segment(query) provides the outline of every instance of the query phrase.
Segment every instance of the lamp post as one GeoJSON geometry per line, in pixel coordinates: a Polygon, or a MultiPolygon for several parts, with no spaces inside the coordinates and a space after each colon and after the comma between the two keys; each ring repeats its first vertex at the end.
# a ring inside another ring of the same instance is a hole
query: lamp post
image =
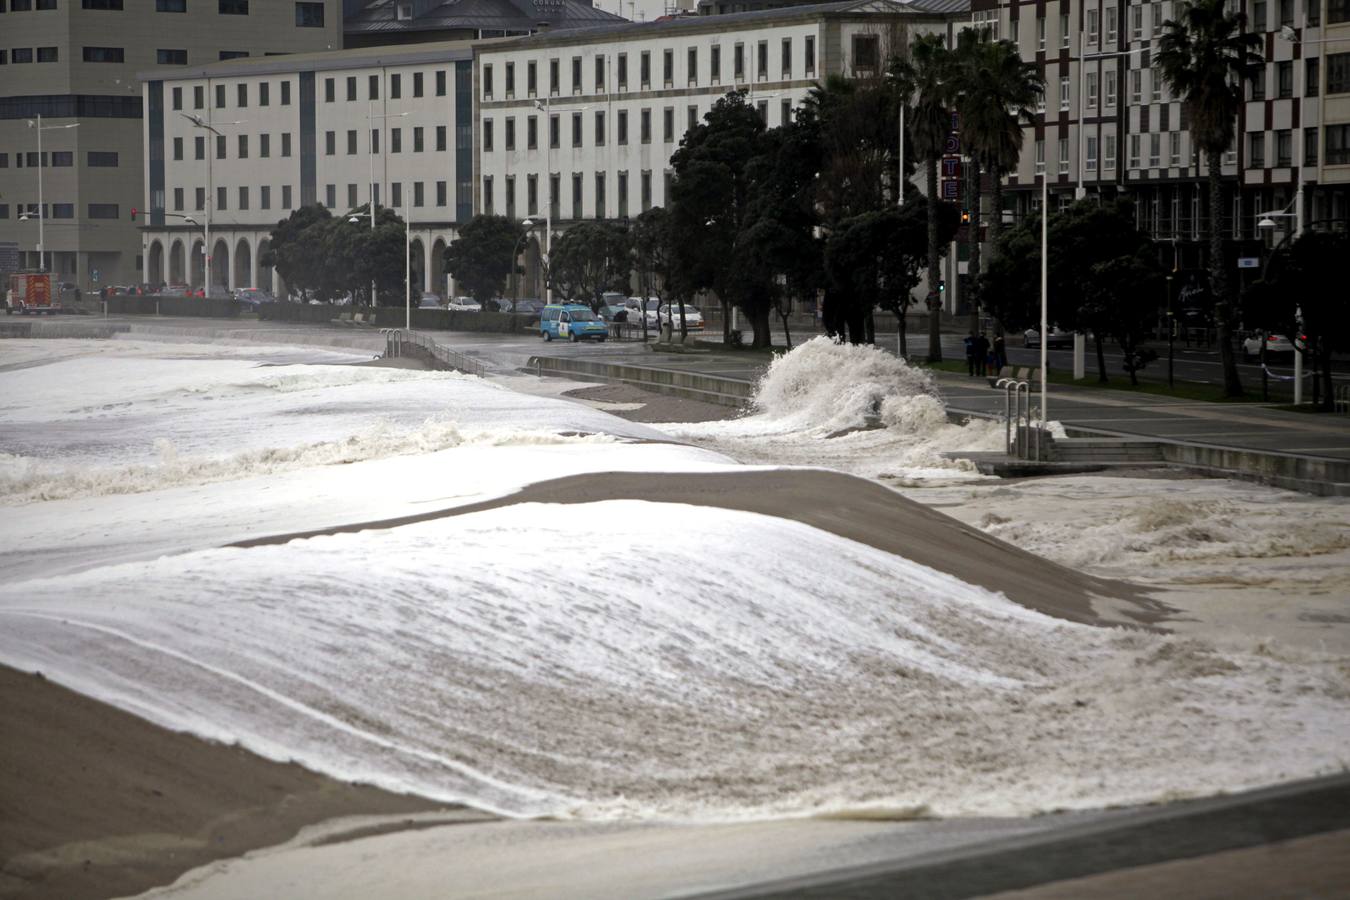
{"type": "MultiPolygon", "coordinates": [[[[376,211],[377,201],[375,189],[376,184],[374,167],[375,151],[374,145],[376,132],[374,125],[376,120],[407,117],[408,113],[387,114],[375,115],[373,101],[368,101],[368,118],[371,124],[368,137],[369,175],[370,179],[368,187],[370,228],[373,234],[376,227],[376,211]]],[[[371,287],[371,308],[377,307],[377,290],[376,281],[372,278],[371,287]]]]}
{"type": "Polygon", "coordinates": [[[43,126],[41,113],[34,118],[27,121],[28,127],[35,130],[37,139],[38,167],[38,215],[39,231],[37,247],[38,255],[38,268],[40,272],[46,272],[45,253],[45,232],[44,227],[45,217],[43,182],[42,131],[66,130],[79,127],[79,122],[56,126],[43,126]]]}
{"type": "MultiPolygon", "coordinates": [[[[210,242],[210,225],[214,190],[213,181],[213,170],[214,148],[208,146],[206,154],[207,164],[207,184],[204,208],[204,220],[203,224],[204,234],[203,254],[204,270],[204,295],[209,300],[212,295],[212,273],[211,269],[212,257],[210,242]]],[[[202,116],[185,113],[179,113],[195,127],[209,132],[218,138],[223,138],[224,134],[211,122],[202,116]]],[[[235,120],[216,124],[233,126],[244,124],[244,120],[235,120]]],[[[228,272],[226,279],[228,284],[228,272]]]]}
{"type": "MultiPolygon", "coordinates": [[[[548,276],[548,268],[551,258],[552,207],[554,201],[552,186],[552,161],[553,139],[551,106],[552,86],[542,101],[535,100],[534,107],[545,114],[546,164],[545,181],[546,185],[545,208],[545,236],[543,252],[543,261],[545,272],[545,299],[548,304],[552,304],[552,293],[551,280],[548,276]]],[[[573,112],[584,112],[591,108],[587,105],[576,107],[566,107],[573,112]]]]}
{"type": "MultiPolygon", "coordinates": [[[[1295,200],[1281,211],[1263,214],[1256,226],[1266,234],[1270,233],[1278,226],[1274,218],[1295,217],[1295,226],[1271,251],[1262,270],[1262,280],[1266,281],[1269,266],[1275,255],[1292,236],[1296,238],[1301,234],[1302,216],[1302,186],[1300,169],[1300,179],[1295,200]],[[1289,212],[1289,205],[1296,206],[1296,212],[1289,212]]],[[[1294,348],[1293,358],[1294,366],[1294,405],[1302,404],[1302,353],[1297,347],[1298,333],[1290,337],[1294,348]]],[[[1267,373],[1265,363],[1266,340],[1262,339],[1261,358],[1263,385],[1263,399],[1267,389],[1267,373]]]]}
{"type": "MultiPolygon", "coordinates": [[[[519,254],[521,246],[524,240],[529,234],[533,227],[534,223],[531,219],[527,218],[522,221],[523,230],[513,246],[513,252],[511,260],[511,274],[515,277],[516,260],[519,254]]],[[[513,301],[519,300],[519,280],[517,277],[514,281],[513,301]]]]}

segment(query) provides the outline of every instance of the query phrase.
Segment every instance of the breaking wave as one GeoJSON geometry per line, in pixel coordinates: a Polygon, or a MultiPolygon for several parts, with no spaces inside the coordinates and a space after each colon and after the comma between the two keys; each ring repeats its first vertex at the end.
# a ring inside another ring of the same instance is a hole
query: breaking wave
{"type": "Polygon", "coordinates": [[[775,358],[757,386],[749,415],[729,421],[661,426],[664,431],[748,462],[826,466],[862,476],[904,482],[912,480],[961,480],[978,477],[971,462],[944,455],[1003,449],[1003,426],[988,420],[953,423],[931,375],[876,346],[846,344],[821,335],[775,358]]]}
{"type": "Polygon", "coordinates": [[[333,466],[394,456],[431,453],[462,446],[511,446],[589,443],[613,445],[618,439],[605,434],[563,434],[541,430],[464,428],[452,421],[427,420],[418,427],[402,427],[379,421],[342,438],[301,443],[293,446],[262,447],[222,454],[181,456],[175,443],[162,437],[153,441],[155,458],[149,462],[109,466],[64,464],[48,459],[0,453],[0,502],[10,505],[79,497],[139,493],[175,486],[231,480],[318,466],[333,466]]]}

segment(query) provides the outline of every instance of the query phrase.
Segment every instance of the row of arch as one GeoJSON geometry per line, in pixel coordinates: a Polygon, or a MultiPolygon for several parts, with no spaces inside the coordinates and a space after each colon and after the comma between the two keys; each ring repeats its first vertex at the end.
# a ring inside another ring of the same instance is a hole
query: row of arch
{"type": "MultiPolygon", "coordinates": [[[[280,298],[287,292],[284,280],[272,267],[261,263],[271,245],[265,234],[239,235],[227,233],[212,237],[212,249],[210,254],[211,284],[215,290],[255,287],[267,290],[280,298]]],[[[147,281],[158,284],[185,284],[195,289],[205,287],[203,239],[195,235],[170,234],[151,238],[147,250],[146,269],[147,281]]],[[[411,264],[413,285],[445,297],[450,295],[454,283],[444,272],[444,255],[451,237],[441,234],[414,235],[411,239],[411,264]],[[428,265],[428,243],[430,243],[430,257],[428,265]]]]}

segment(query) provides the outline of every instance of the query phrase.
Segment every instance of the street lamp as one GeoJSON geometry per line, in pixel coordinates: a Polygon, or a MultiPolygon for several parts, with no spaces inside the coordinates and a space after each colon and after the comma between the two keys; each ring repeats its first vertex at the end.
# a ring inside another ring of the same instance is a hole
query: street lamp
{"type": "MultiPolygon", "coordinates": [[[[375,151],[374,146],[376,134],[374,124],[376,120],[407,117],[408,113],[386,114],[376,115],[373,110],[373,101],[368,101],[368,119],[371,124],[368,135],[369,175],[370,179],[368,187],[369,206],[369,216],[371,231],[374,232],[376,225],[376,212],[377,200],[375,194],[375,172],[374,167],[375,151]]],[[[377,307],[377,292],[376,281],[372,278],[371,287],[371,308],[377,307]]]]}
{"type": "Polygon", "coordinates": [[[37,247],[39,262],[38,268],[40,272],[47,272],[45,261],[45,238],[44,223],[46,218],[44,209],[43,188],[42,131],[66,130],[79,127],[79,122],[56,126],[43,126],[41,113],[34,119],[27,120],[28,127],[35,130],[37,138],[38,166],[38,211],[39,233],[37,247]]]}
{"type": "MultiPolygon", "coordinates": [[[[213,170],[214,148],[208,146],[206,154],[207,164],[207,184],[204,208],[204,239],[203,250],[204,272],[204,294],[208,300],[212,295],[212,277],[211,266],[212,258],[210,242],[210,222],[214,191],[213,180],[213,170]]],[[[215,127],[209,120],[199,115],[179,112],[181,116],[192,123],[193,127],[207,131],[219,138],[223,138],[224,134],[215,127]]],[[[230,126],[244,124],[242,119],[217,124],[230,126]]],[[[228,272],[226,280],[228,285],[228,272]]]]}
{"type": "MultiPolygon", "coordinates": [[[[546,228],[543,252],[543,262],[545,270],[545,295],[547,303],[552,304],[552,295],[551,278],[547,277],[548,267],[551,260],[552,208],[553,201],[552,180],[552,158],[553,140],[551,106],[551,92],[542,101],[534,100],[534,107],[545,114],[544,124],[546,133],[546,170],[545,174],[546,190],[545,202],[546,206],[546,228]]],[[[571,112],[583,112],[589,110],[590,106],[568,107],[571,112]]]]}
{"type": "MultiPolygon", "coordinates": [[[[519,254],[522,243],[529,234],[533,227],[534,223],[531,219],[527,218],[522,221],[523,230],[513,247],[513,252],[511,260],[511,274],[515,276],[516,260],[519,254]]],[[[519,299],[519,278],[515,279],[515,287],[513,301],[519,299]]]]}

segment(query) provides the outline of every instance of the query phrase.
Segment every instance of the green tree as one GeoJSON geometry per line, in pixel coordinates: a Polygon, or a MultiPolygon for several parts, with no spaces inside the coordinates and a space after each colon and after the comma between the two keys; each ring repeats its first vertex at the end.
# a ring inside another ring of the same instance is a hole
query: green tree
{"type": "Polygon", "coordinates": [[[379,302],[387,306],[402,306],[406,300],[406,223],[391,208],[378,208],[376,216],[376,228],[370,229],[368,216],[357,210],[349,217],[335,217],[329,220],[320,235],[329,274],[355,295],[368,298],[369,286],[374,282],[379,302]]]}
{"type": "Polygon", "coordinates": [[[445,269],[475,300],[485,305],[504,290],[508,275],[520,271],[515,258],[520,237],[525,233],[519,222],[501,216],[489,215],[476,215],[460,231],[458,237],[445,251],[445,269]]]}
{"type": "Polygon", "coordinates": [[[1334,403],[1331,361],[1332,353],[1350,352],[1350,305],[1344,301],[1345,260],[1350,257],[1350,236],[1345,232],[1319,232],[1307,231],[1286,251],[1274,256],[1264,278],[1257,282],[1244,300],[1244,320],[1246,324],[1290,337],[1316,373],[1321,386],[1315,393],[1322,409],[1332,411],[1334,403]]]}
{"type": "Polygon", "coordinates": [[[1209,273],[1226,395],[1234,398],[1243,395],[1233,347],[1231,304],[1224,264],[1222,216],[1223,202],[1221,175],[1222,156],[1232,145],[1247,75],[1262,59],[1254,51],[1261,45],[1258,35],[1244,31],[1245,16],[1241,13],[1228,13],[1226,0],[1198,0],[1182,4],[1180,19],[1165,22],[1153,64],[1175,96],[1180,96],[1194,144],[1206,154],[1208,164],[1209,200],[1206,226],[1209,246],[1209,273]]]}
{"type": "Polygon", "coordinates": [[[638,289],[642,299],[642,313],[643,341],[647,341],[648,333],[645,305],[648,298],[655,298],[662,302],[668,297],[675,278],[674,260],[674,235],[671,228],[672,214],[666,207],[652,207],[637,217],[632,228],[630,248],[632,253],[633,268],[637,275],[638,289]]]}
{"type": "Polygon", "coordinates": [[[582,222],[571,227],[554,240],[551,252],[549,278],[555,289],[569,299],[584,299],[596,312],[600,308],[602,295],[606,290],[626,288],[629,274],[630,245],[628,231],[620,225],[602,222],[582,222]]]}
{"type": "Polygon", "coordinates": [[[330,267],[329,249],[326,245],[328,228],[334,221],[329,211],[321,205],[316,204],[297,208],[285,219],[278,222],[269,235],[269,249],[260,259],[261,264],[275,267],[291,290],[308,294],[322,300],[329,300],[338,293],[341,285],[340,274],[330,267]]]}
{"type": "Polygon", "coordinates": [[[929,289],[926,302],[929,316],[928,362],[942,361],[940,329],[941,296],[938,290],[940,279],[940,199],[938,195],[937,161],[943,156],[946,140],[951,130],[951,55],[940,35],[920,35],[912,42],[908,61],[899,64],[896,70],[907,97],[913,98],[906,117],[908,135],[916,155],[924,164],[927,186],[927,276],[929,289]]]}
{"type": "Polygon", "coordinates": [[[1023,142],[1023,123],[1033,121],[1030,107],[1043,92],[1043,79],[1034,64],[1024,62],[1011,40],[988,40],[988,29],[966,28],[960,33],[955,54],[955,83],[961,135],[971,163],[964,179],[970,194],[970,230],[969,281],[974,295],[971,299],[971,333],[979,328],[981,253],[980,231],[982,196],[981,173],[989,172],[993,186],[992,220],[989,227],[989,239],[996,247],[1001,225],[1003,175],[1016,168],[1023,142]]]}
{"type": "Polygon", "coordinates": [[[1156,322],[1165,284],[1164,275],[1146,235],[1140,232],[1143,242],[1136,242],[1135,253],[1120,255],[1096,264],[1092,268],[1087,300],[1079,314],[1080,320],[1092,320],[1100,372],[1105,366],[1101,335],[1108,334],[1121,349],[1124,360],[1123,367],[1133,385],[1138,385],[1137,373],[1158,356],[1156,352],[1143,346],[1156,322]]]}

